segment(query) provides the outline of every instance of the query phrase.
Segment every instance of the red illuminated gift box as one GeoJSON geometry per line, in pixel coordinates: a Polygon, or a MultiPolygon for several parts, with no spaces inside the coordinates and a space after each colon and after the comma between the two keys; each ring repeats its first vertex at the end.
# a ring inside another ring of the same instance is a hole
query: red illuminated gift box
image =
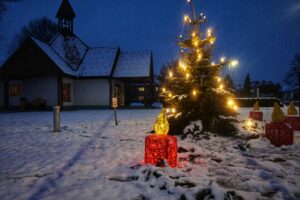
{"type": "Polygon", "coordinates": [[[177,138],[173,136],[167,135],[158,135],[154,134],[156,135],[150,135],[145,138],[145,163],[152,164],[158,166],[164,167],[163,161],[166,160],[168,163],[170,167],[176,167],[177,163],[177,138]]]}
{"type": "Polygon", "coordinates": [[[300,116],[288,115],[289,116],[285,116],[285,122],[290,125],[293,129],[293,130],[298,131],[300,131],[300,116]]]}
{"type": "Polygon", "coordinates": [[[272,122],[266,124],[265,133],[266,138],[268,138],[272,144],[278,147],[279,147],[282,145],[292,145],[293,143],[293,129],[287,124],[283,122],[272,122]]]}
{"type": "Polygon", "coordinates": [[[250,111],[249,115],[249,119],[250,118],[254,120],[261,121],[263,120],[263,112],[259,111],[250,111]]]}

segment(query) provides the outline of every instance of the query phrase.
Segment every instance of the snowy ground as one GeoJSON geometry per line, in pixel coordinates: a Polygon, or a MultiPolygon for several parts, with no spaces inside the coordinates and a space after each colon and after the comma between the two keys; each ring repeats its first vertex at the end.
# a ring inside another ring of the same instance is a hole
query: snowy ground
{"type": "MultiPolygon", "coordinates": [[[[293,146],[277,148],[271,146],[265,138],[254,139],[247,141],[237,138],[212,137],[193,142],[188,139],[179,141],[180,150],[177,169],[165,168],[160,168],[143,164],[144,150],[144,139],[152,129],[156,117],[160,110],[119,110],[119,126],[114,125],[113,111],[109,110],[99,111],[71,111],[62,113],[62,133],[52,133],[52,112],[0,113],[0,199],[101,199],[105,200],[112,199],[206,199],[269,199],[300,199],[300,143],[299,139],[293,146]]],[[[243,120],[248,113],[249,109],[243,109],[238,119],[243,120]]],[[[270,117],[271,109],[264,109],[266,120],[270,117]]]]}

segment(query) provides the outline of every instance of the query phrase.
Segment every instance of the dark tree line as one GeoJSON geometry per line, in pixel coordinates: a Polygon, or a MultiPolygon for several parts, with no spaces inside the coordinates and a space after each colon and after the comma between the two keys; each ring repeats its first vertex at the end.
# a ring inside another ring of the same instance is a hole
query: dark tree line
{"type": "MultiPolygon", "coordinates": [[[[250,76],[248,73],[244,81],[243,86],[240,91],[239,95],[243,97],[247,97],[251,96],[251,90],[253,93],[256,88],[259,88],[260,93],[267,94],[272,94],[276,97],[281,97],[281,92],[282,88],[280,84],[279,83],[275,83],[271,81],[251,81],[250,76]]],[[[290,67],[287,73],[285,74],[284,81],[291,89],[295,91],[295,96],[298,98],[293,100],[300,100],[300,55],[299,53],[294,56],[294,57],[291,62],[290,67]]]]}
{"type": "Polygon", "coordinates": [[[291,89],[296,90],[299,95],[300,93],[300,53],[299,53],[297,54],[296,54],[291,62],[291,66],[289,70],[286,74],[284,80],[284,81],[291,89]]]}
{"type": "Polygon", "coordinates": [[[264,80],[260,81],[251,81],[250,74],[247,74],[244,80],[243,86],[240,89],[237,93],[238,96],[241,97],[256,97],[256,90],[259,89],[260,96],[269,96],[281,98],[281,92],[282,88],[280,84],[272,81],[268,81],[264,80]]]}
{"type": "Polygon", "coordinates": [[[300,53],[299,53],[295,55],[291,62],[289,71],[285,74],[284,81],[290,88],[292,90],[295,92],[292,100],[297,101],[298,101],[299,109],[300,109],[300,71],[300,53]]]}

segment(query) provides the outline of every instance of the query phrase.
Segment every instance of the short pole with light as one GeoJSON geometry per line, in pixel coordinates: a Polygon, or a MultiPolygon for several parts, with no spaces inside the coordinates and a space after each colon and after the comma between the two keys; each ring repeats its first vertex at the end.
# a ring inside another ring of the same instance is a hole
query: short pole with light
{"type": "Polygon", "coordinates": [[[146,164],[150,164],[162,167],[165,167],[165,161],[167,162],[169,166],[173,168],[177,166],[177,138],[173,136],[168,135],[169,127],[168,120],[167,122],[166,110],[163,108],[161,112],[158,116],[156,121],[154,127],[155,134],[150,135],[145,138],[145,162],[146,164]]]}

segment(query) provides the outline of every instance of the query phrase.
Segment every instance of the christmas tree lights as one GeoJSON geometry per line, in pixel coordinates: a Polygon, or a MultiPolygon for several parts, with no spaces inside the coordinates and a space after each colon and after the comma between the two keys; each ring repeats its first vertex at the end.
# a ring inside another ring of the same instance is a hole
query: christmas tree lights
{"type": "Polygon", "coordinates": [[[212,51],[216,41],[216,37],[213,28],[209,28],[204,31],[202,26],[207,22],[206,17],[202,12],[197,18],[193,0],[189,0],[186,2],[190,5],[192,12],[191,16],[187,14],[183,16],[183,20],[185,27],[185,32],[178,37],[177,43],[180,48],[181,55],[177,62],[177,66],[173,66],[168,73],[161,94],[164,97],[166,106],[170,108],[177,108],[177,113],[169,112],[168,113],[171,118],[177,116],[180,112],[180,118],[174,119],[186,123],[190,120],[196,120],[201,119],[204,123],[204,128],[207,128],[212,125],[215,120],[221,116],[226,116],[235,115],[238,109],[237,103],[232,103],[229,107],[226,103],[228,98],[232,98],[233,94],[226,89],[221,77],[221,71],[225,66],[234,67],[238,65],[238,61],[234,59],[229,59],[224,56],[220,57],[219,62],[215,63],[212,59],[212,51]]]}

